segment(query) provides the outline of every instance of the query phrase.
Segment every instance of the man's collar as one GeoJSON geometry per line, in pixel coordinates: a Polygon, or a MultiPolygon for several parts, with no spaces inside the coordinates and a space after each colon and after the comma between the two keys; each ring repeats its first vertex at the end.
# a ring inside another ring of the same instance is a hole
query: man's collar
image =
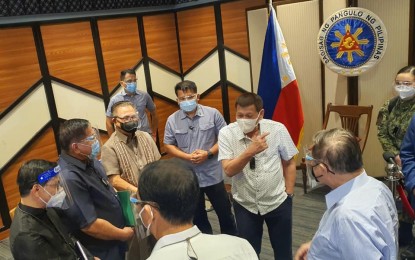
{"type": "Polygon", "coordinates": [[[193,227],[177,233],[171,234],[164,236],[158,240],[153,250],[153,252],[167,246],[185,241],[190,238],[194,237],[201,233],[201,232],[195,224],[193,227]]]}
{"type": "MultiPolygon", "coordinates": [[[[196,110],[197,108],[195,116],[199,116],[200,117],[204,116],[203,110],[201,106],[198,103],[196,110]]],[[[180,119],[184,119],[189,116],[181,109],[179,111],[180,115],[180,119]]]]}
{"type": "MultiPolygon", "coordinates": [[[[128,95],[125,90],[124,88],[120,93],[120,94],[124,96],[128,95]]],[[[133,94],[136,95],[141,95],[141,94],[138,89],[137,89],[135,93],[133,94]]]]}
{"type": "MultiPolygon", "coordinates": [[[[126,143],[130,140],[131,140],[130,136],[126,135],[120,131],[117,127],[115,127],[115,131],[117,138],[119,138],[122,142],[126,143]]],[[[133,138],[136,135],[132,135],[133,138]]]]}
{"type": "Polygon", "coordinates": [[[86,170],[88,163],[86,162],[84,162],[70,155],[64,151],[63,150],[60,156],[61,157],[66,161],[69,163],[74,165],[79,168],[83,170],[86,170]]]}
{"type": "Polygon", "coordinates": [[[338,187],[330,192],[325,196],[327,209],[329,209],[334,205],[341,200],[346,196],[353,190],[365,185],[369,179],[364,169],[363,172],[359,175],[338,187]]]}

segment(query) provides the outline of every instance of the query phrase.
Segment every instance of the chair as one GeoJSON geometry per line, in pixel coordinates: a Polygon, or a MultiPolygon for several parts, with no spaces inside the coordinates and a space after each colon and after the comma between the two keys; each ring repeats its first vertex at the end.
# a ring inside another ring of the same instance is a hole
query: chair
{"type": "MultiPolygon", "coordinates": [[[[366,143],[369,132],[372,114],[373,106],[341,105],[333,105],[330,102],[327,106],[322,129],[326,129],[328,124],[331,113],[337,113],[340,118],[342,128],[350,131],[355,134],[359,142],[360,148],[363,153],[366,143]],[[359,135],[358,128],[359,119],[363,115],[367,115],[364,131],[363,131],[362,135],[359,135]]],[[[304,193],[307,194],[307,179],[305,159],[303,157],[300,167],[302,171],[303,177],[303,185],[304,193]]]]}

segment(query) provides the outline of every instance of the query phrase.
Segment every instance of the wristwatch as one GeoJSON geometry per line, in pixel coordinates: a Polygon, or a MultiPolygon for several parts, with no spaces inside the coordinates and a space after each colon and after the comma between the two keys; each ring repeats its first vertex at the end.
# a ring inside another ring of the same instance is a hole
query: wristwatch
{"type": "Polygon", "coordinates": [[[208,155],[207,158],[210,159],[211,159],[215,156],[214,155],[210,150],[207,151],[208,155]]]}
{"type": "Polygon", "coordinates": [[[293,198],[295,194],[294,193],[290,194],[287,193],[287,195],[289,198],[293,198]]]}

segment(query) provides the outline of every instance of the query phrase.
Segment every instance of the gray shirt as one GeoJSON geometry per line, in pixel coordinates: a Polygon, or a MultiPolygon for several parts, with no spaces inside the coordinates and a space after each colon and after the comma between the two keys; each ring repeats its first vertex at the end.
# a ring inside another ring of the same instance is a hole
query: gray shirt
{"type": "Polygon", "coordinates": [[[134,104],[137,111],[138,111],[141,122],[141,126],[139,130],[144,131],[150,133],[152,132],[146,112],[146,108],[151,112],[155,111],[156,107],[153,101],[148,93],[138,90],[137,89],[135,95],[131,96],[126,94],[125,89],[111,98],[106,112],[107,117],[112,117],[111,109],[114,104],[121,101],[128,101],[134,104]]]}
{"type": "MultiPolygon", "coordinates": [[[[223,117],[217,109],[201,105],[198,105],[196,115],[192,118],[188,117],[181,109],[169,116],[166,123],[164,139],[165,144],[177,146],[182,151],[189,154],[198,149],[204,150],[208,150],[216,144],[218,139],[219,130],[224,127],[226,123],[223,117]]],[[[204,187],[213,185],[223,181],[223,174],[221,165],[217,159],[217,154],[212,159],[208,159],[201,164],[189,164],[195,171],[198,178],[200,187],[204,187]]]]}

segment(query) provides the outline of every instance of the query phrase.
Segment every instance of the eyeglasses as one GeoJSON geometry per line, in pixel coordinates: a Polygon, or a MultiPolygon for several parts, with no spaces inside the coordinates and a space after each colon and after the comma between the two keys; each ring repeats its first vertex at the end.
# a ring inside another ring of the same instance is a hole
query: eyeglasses
{"type": "Polygon", "coordinates": [[[128,84],[131,83],[136,83],[139,81],[136,79],[131,79],[127,80],[123,80],[123,82],[128,84]]]}
{"type": "Polygon", "coordinates": [[[336,173],[331,170],[330,169],[326,163],[325,165],[325,163],[318,160],[309,155],[307,155],[305,156],[306,164],[307,165],[313,169],[315,167],[321,164],[324,165],[324,166],[327,170],[329,172],[333,174],[334,174],[336,173]],[[310,161],[316,161],[316,163],[314,165],[310,163],[312,162],[310,161]]]}
{"type": "Polygon", "coordinates": [[[81,142],[86,142],[84,141],[89,142],[95,142],[97,140],[97,136],[98,135],[95,134],[91,135],[87,137],[80,141],[81,142]]]}
{"type": "Polygon", "coordinates": [[[125,115],[121,117],[122,116],[114,116],[114,117],[119,119],[124,122],[135,121],[137,121],[139,118],[138,112],[134,113],[136,114],[129,115],[125,115]]]}
{"type": "Polygon", "coordinates": [[[414,82],[412,81],[395,81],[395,85],[411,86],[415,85],[414,84],[414,82]]]}
{"type": "Polygon", "coordinates": [[[136,205],[146,205],[146,204],[156,208],[159,209],[159,205],[155,202],[149,201],[145,201],[138,199],[134,197],[130,197],[130,202],[136,205]]]}
{"type": "Polygon", "coordinates": [[[183,101],[190,100],[194,99],[197,95],[198,94],[193,94],[191,95],[178,98],[179,101],[183,101]]]}

